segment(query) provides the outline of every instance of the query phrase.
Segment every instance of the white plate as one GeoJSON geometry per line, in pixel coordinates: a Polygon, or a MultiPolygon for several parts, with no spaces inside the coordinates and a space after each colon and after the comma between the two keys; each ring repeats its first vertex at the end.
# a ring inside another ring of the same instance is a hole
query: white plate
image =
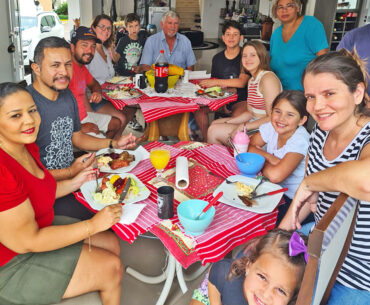
{"type": "MultiPolygon", "coordinates": [[[[242,209],[261,214],[266,213],[272,212],[280,201],[282,196],[284,192],[273,195],[261,197],[256,199],[256,201],[258,204],[252,207],[248,207],[239,199],[236,186],[235,184],[227,184],[225,180],[214,192],[213,195],[214,197],[218,192],[223,191],[223,196],[218,200],[221,202],[234,207],[242,209]]],[[[259,181],[259,180],[240,175],[235,175],[227,178],[228,180],[233,181],[238,181],[250,186],[255,187],[259,181]]],[[[257,191],[257,195],[280,189],[283,188],[279,185],[268,182],[264,182],[258,187],[257,191]]]]}
{"type": "MultiPolygon", "coordinates": [[[[92,208],[96,210],[102,210],[105,206],[113,203],[104,204],[93,199],[93,194],[96,189],[96,181],[92,180],[85,183],[80,188],[83,195],[85,199],[92,208]]],[[[138,196],[129,197],[124,199],[123,203],[130,204],[141,201],[149,197],[150,192],[144,184],[133,174],[124,173],[118,175],[122,178],[129,177],[134,178],[137,183],[140,190],[138,196]]],[[[102,180],[103,179],[98,179],[100,185],[102,180]]]]}
{"type": "MultiPolygon", "coordinates": [[[[136,151],[127,150],[130,154],[135,156],[135,160],[131,162],[129,166],[123,167],[116,169],[115,170],[111,169],[109,165],[100,167],[100,171],[107,173],[125,173],[131,171],[141,160],[141,154],[136,151]]],[[[96,155],[99,156],[109,152],[109,148],[105,148],[100,150],[96,152],[96,155]]],[[[113,152],[117,153],[121,153],[125,150],[116,149],[113,149],[113,152]]]]}

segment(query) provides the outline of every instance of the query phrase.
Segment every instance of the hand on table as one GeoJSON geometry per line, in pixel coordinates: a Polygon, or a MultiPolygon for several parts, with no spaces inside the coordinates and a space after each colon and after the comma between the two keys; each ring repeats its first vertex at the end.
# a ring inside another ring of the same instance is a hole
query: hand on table
{"type": "Polygon", "coordinates": [[[89,122],[87,123],[85,123],[81,124],[81,131],[84,133],[88,133],[92,132],[96,134],[99,134],[100,132],[98,126],[96,124],[89,122]]]}
{"type": "Polygon", "coordinates": [[[201,87],[207,88],[210,87],[218,86],[218,79],[207,79],[200,81],[199,84],[201,87]]]}
{"type": "Polygon", "coordinates": [[[141,72],[140,66],[132,66],[131,70],[136,74],[141,72]]]}
{"type": "Polygon", "coordinates": [[[102,98],[102,97],[101,93],[95,92],[93,92],[90,97],[89,99],[90,103],[97,103],[101,102],[102,98]]]}
{"type": "Polygon", "coordinates": [[[132,135],[132,133],[120,137],[114,146],[115,148],[122,149],[131,149],[135,147],[136,147],[137,143],[136,142],[136,137],[132,135]]]}
{"type": "Polygon", "coordinates": [[[114,204],[106,206],[101,210],[90,220],[92,224],[93,228],[92,232],[96,233],[104,231],[110,228],[117,223],[118,223],[121,217],[122,213],[122,207],[120,203],[116,204],[114,204]]]}

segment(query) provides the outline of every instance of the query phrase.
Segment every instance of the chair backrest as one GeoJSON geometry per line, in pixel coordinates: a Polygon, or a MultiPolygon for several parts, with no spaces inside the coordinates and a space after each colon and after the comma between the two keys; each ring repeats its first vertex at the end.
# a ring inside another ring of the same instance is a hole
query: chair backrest
{"type": "Polygon", "coordinates": [[[308,247],[309,259],[305,271],[300,291],[296,303],[297,305],[322,304],[327,304],[330,293],[348,250],[352,238],[358,207],[358,201],[341,193],[325,214],[309,236],[308,247]]]}

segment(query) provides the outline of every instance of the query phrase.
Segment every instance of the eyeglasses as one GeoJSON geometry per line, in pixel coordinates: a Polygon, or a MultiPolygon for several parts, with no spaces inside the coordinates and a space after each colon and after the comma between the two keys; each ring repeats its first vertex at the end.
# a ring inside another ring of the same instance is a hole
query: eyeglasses
{"type": "Polygon", "coordinates": [[[281,5],[277,6],[277,10],[281,10],[280,11],[284,10],[288,10],[296,8],[296,4],[294,3],[290,3],[285,6],[281,5]]]}
{"type": "Polygon", "coordinates": [[[100,28],[100,30],[104,31],[108,31],[108,32],[112,30],[112,27],[107,27],[104,25],[97,25],[98,28],[100,28]]]}

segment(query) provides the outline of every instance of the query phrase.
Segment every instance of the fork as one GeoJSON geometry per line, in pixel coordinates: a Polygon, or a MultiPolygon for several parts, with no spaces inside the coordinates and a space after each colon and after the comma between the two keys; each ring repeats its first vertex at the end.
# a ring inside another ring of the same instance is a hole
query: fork
{"type": "Polygon", "coordinates": [[[266,177],[263,176],[254,189],[249,195],[249,198],[253,198],[257,195],[257,191],[256,193],[258,187],[264,182],[267,180],[266,177]]]}
{"type": "Polygon", "coordinates": [[[99,175],[98,172],[98,167],[97,165],[93,165],[95,166],[93,167],[95,171],[95,172],[96,188],[95,193],[101,192],[101,187],[99,186],[98,175],[99,175]]]}
{"type": "MultiPolygon", "coordinates": [[[[210,171],[209,170],[209,174],[210,174],[217,177],[224,179],[225,178],[221,176],[214,173],[210,171]]],[[[236,182],[237,181],[231,181],[226,178],[225,181],[227,184],[232,184],[236,182]]]]}

